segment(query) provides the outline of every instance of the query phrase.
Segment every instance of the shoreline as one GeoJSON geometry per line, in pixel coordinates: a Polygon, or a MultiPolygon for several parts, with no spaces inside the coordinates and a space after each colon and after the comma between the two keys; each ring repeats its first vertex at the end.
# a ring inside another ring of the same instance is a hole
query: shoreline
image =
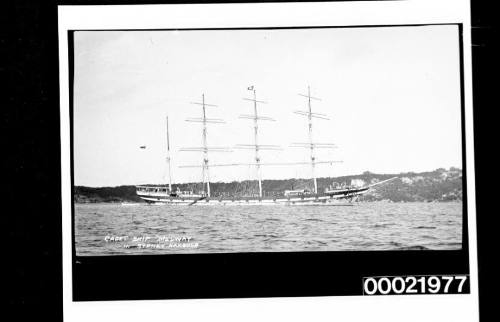
{"type": "MultiPolygon", "coordinates": [[[[396,201],[386,200],[364,201],[357,201],[352,204],[373,204],[377,203],[390,204],[394,203],[395,204],[402,204],[421,203],[428,204],[437,203],[441,204],[448,203],[463,203],[463,200],[456,199],[458,200],[436,200],[428,201],[424,200],[420,201],[396,201]]],[[[100,201],[96,202],[74,202],[75,205],[96,205],[100,204],[113,205],[124,205],[122,204],[129,205],[150,205],[146,202],[142,201],[100,201]]],[[[165,204],[166,207],[171,205],[165,204]]],[[[280,203],[275,205],[281,205],[280,203]]],[[[246,204],[242,206],[247,206],[246,204]]],[[[250,206],[255,206],[254,204],[250,206]]]]}

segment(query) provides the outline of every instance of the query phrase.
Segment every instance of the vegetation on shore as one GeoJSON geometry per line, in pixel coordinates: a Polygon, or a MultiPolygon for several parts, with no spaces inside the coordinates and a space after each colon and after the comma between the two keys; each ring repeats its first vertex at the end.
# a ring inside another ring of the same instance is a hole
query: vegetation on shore
{"type": "MultiPolygon", "coordinates": [[[[321,191],[333,184],[351,184],[364,185],[371,184],[394,177],[398,178],[376,187],[360,198],[361,201],[416,202],[449,201],[462,200],[463,195],[462,188],[462,170],[457,168],[445,169],[441,168],[433,171],[417,173],[412,172],[395,174],[375,174],[368,171],[358,175],[345,176],[332,178],[328,177],[318,178],[318,189],[321,191]]],[[[103,187],[98,188],[81,186],[74,187],[74,202],[79,203],[120,202],[143,202],[136,194],[135,186],[103,187]]],[[[228,195],[249,195],[257,193],[257,182],[248,180],[239,182],[215,182],[210,184],[212,196],[228,195]]],[[[312,190],[312,179],[285,179],[283,180],[266,180],[262,182],[265,195],[281,194],[284,190],[297,189],[307,189],[312,190]]],[[[184,184],[174,184],[174,189],[199,191],[202,187],[200,183],[188,183],[184,184]]]]}

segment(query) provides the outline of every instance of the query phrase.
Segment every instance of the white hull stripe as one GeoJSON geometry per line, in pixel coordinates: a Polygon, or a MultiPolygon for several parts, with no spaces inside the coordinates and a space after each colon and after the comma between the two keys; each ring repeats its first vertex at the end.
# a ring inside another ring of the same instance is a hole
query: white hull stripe
{"type": "Polygon", "coordinates": [[[304,198],[293,198],[287,199],[283,198],[275,199],[264,199],[260,200],[256,199],[247,200],[241,199],[207,199],[197,200],[177,198],[165,198],[145,196],[139,196],[144,200],[148,202],[166,204],[183,205],[187,205],[191,204],[196,205],[265,205],[288,204],[295,204],[299,205],[304,204],[320,204],[345,203],[350,202],[343,198],[332,198],[328,196],[304,198]]]}

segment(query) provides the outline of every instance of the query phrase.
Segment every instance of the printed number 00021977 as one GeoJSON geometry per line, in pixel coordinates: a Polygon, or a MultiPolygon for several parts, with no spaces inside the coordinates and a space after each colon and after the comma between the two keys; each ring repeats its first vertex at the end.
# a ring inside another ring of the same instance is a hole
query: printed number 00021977
{"type": "Polygon", "coordinates": [[[363,278],[363,295],[401,295],[405,294],[409,295],[414,294],[465,294],[470,292],[469,290],[468,275],[426,275],[424,276],[391,276],[369,277],[363,278]]]}

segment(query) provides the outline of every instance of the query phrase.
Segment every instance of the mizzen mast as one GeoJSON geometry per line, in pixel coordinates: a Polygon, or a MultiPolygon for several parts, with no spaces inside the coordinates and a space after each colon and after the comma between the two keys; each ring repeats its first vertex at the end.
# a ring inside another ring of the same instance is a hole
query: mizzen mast
{"type": "Polygon", "coordinates": [[[264,116],[260,116],[258,112],[257,103],[265,104],[268,102],[257,100],[256,91],[252,85],[247,89],[253,92],[253,98],[242,98],[245,100],[253,102],[253,115],[240,115],[239,118],[253,120],[254,128],[254,144],[240,144],[236,145],[236,148],[245,149],[253,149],[255,152],[255,165],[257,173],[257,177],[259,188],[259,198],[263,198],[262,183],[261,165],[260,150],[274,150],[279,149],[279,146],[273,145],[265,145],[259,144],[259,138],[258,134],[259,126],[259,121],[276,121],[269,117],[264,116]]]}
{"type": "Polygon", "coordinates": [[[168,115],[166,118],[167,142],[167,155],[166,159],[168,168],[169,184],[169,191],[172,192],[172,186],[171,167],[170,146],[169,137],[169,128],[168,115]]]}
{"type": "MultiPolygon", "coordinates": [[[[206,118],[206,107],[218,107],[216,105],[205,103],[205,97],[202,93],[202,102],[192,102],[191,104],[199,105],[202,106],[202,118],[189,118],[185,120],[188,122],[195,122],[203,124],[202,131],[202,147],[182,148],[181,151],[199,152],[203,152],[203,159],[201,167],[202,169],[202,181],[205,188],[206,186],[206,193],[209,198],[210,196],[210,175],[209,170],[210,166],[209,162],[208,153],[209,151],[218,152],[230,152],[229,148],[221,147],[208,147],[207,138],[207,123],[225,123],[223,119],[206,118]]],[[[188,167],[193,167],[191,166],[185,166],[188,167]]]]}
{"type": "MultiPolygon", "coordinates": [[[[337,147],[333,144],[327,143],[315,143],[313,140],[313,132],[312,128],[313,122],[313,118],[326,120],[330,120],[325,114],[317,113],[312,112],[311,100],[321,101],[321,99],[316,97],[312,97],[309,85],[307,94],[297,94],[306,98],[307,98],[308,110],[306,111],[294,111],[294,113],[303,116],[307,116],[308,122],[308,139],[309,139],[307,143],[292,143],[291,147],[298,147],[305,148],[309,149],[310,153],[310,158],[311,172],[312,178],[314,182],[314,193],[317,194],[318,193],[317,180],[315,172],[315,168],[318,163],[324,163],[316,161],[315,152],[315,148],[333,148],[337,147]]],[[[337,162],[335,161],[327,161],[326,163],[337,162]]]]}

